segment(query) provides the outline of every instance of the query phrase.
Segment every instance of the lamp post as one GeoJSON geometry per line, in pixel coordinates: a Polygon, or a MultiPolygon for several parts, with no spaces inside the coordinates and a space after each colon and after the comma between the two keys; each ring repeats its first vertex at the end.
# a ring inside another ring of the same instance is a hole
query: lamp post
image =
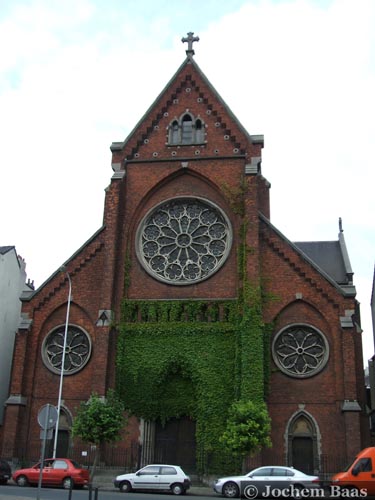
{"type": "Polygon", "coordinates": [[[62,395],[63,381],[65,364],[65,360],[67,339],[69,319],[71,298],[72,285],[70,276],[64,265],[60,269],[61,272],[65,272],[68,279],[69,289],[67,307],[64,335],[62,357],[61,364],[61,368],[58,399],[57,410],[57,419],[56,423],[54,440],[53,453],[53,458],[56,458],[57,445],[59,428],[59,422],[61,405],[62,395]]]}

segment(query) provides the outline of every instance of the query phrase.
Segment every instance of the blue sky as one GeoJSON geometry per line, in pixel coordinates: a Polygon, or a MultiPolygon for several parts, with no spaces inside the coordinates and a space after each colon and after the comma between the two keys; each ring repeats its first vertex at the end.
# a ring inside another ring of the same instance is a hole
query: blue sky
{"type": "Polygon", "coordinates": [[[28,276],[39,286],[101,226],[105,190],[112,174],[110,144],[125,138],[168,82],[185,58],[185,47],[180,40],[190,30],[201,38],[195,47],[197,63],[249,133],[265,135],[262,172],[271,183],[271,222],[292,241],[336,240],[341,216],[361,306],[365,360],[373,354],[370,298],[374,266],[375,230],[374,172],[375,144],[375,2],[371,0],[205,0],[122,0],[67,0],[63,2],[51,0],[0,1],[0,43],[2,50],[0,61],[0,175],[1,245],[14,245],[27,263],[28,276]]]}

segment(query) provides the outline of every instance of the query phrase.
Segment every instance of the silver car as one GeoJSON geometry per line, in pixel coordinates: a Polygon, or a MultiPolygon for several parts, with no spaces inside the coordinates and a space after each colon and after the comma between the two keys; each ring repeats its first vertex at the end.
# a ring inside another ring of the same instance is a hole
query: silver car
{"type": "Polygon", "coordinates": [[[133,490],[168,490],[177,495],[183,494],[190,488],[191,484],[190,478],[183,471],[180,466],[172,465],[151,464],[146,466],[134,473],[129,473],[120,475],[115,478],[114,483],[115,487],[119,488],[123,492],[129,492],[133,490]]]}
{"type": "Polygon", "coordinates": [[[265,466],[253,470],[247,474],[242,476],[234,476],[217,479],[214,485],[214,491],[228,498],[233,498],[243,496],[250,498],[273,496],[285,496],[298,498],[302,496],[305,489],[320,488],[320,480],[318,476],[311,476],[306,474],[291,467],[275,466],[265,466]]]}

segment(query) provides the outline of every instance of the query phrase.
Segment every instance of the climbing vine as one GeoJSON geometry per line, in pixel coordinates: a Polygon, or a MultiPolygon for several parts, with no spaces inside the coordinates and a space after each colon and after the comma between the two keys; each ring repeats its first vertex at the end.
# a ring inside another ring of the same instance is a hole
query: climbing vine
{"type": "Polygon", "coordinates": [[[221,473],[238,471],[240,464],[238,458],[229,455],[228,450],[219,439],[225,429],[228,410],[234,400],[244,398],[259,401],[264,399],[265,391],[264,363],[265,357],[263,326],[260,315],[259,294],[248,285],[244,290],[248,304],[238,300],[209,302],[205,301],[140,301],[124,300],[122,304],[122,319],[120,323],[117,353],[117,389],[124,401],[129,412],[144,419],[165,422],[170,418],[188,416],[196,421],[197,462],[199,472],[221,473]]]}
{"type": "MultiPolygon", "coordinates": [[[[234,339],[236,335],[235,324],[227,322],[186,322],[151,323],[127,323],[121,326],[118,345],[117,366],[117,390],[124,400],[128,411],[147,420],[160,420],[162,423],[173,417],[189,416],[196,421],[196,433],[198,466],[203,469],[205,457],[209,454],[219,456],[224,454],[224,446],[217,442],[224,428],[227,409],[233,399],[233,394],[235,389],[232,374],[234,370],[234,339]]],[[[160,309],[160,302],[156,308],[160,309]]]]}
{"type": "MultiPolygon", "coordinates": [[[[235,401],[251,401],[255,404],[263,404],[268,393],[269,371],[269,340],[272,326],[263,324],[262,305],[264,300],[260,285],[249,282],[247,266],[248,256],[254,250],[247,245],[249,226],[245,213],[246,185],[243,181],[238,189],[223,188],[233,211],[241,220],[237,253],[239,287],[237,300],[178,300],[140,301],[123,298],[117,350],[116,369],[117,391],[122,397],[129,412],[146,420],[166,422],[171,418],[189,417],[196,421],[197,467],[199,473],[230,473],[239,471],[241,461],[234,455],[230,454],[224,442],[219,440],[226,428],[229,409],[235,401]]],[[[127,260],[125,268],[129,270],[131,260],[127,260]]]]}

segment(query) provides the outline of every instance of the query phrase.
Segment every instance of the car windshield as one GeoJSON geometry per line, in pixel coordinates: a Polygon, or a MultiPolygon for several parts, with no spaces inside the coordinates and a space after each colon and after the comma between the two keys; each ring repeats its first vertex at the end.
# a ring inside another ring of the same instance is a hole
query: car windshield
{"type": "Polygon", "coordinates": [[[347,472],[352,466],[355,463],[356,459],[353,462],[353,460],[349,462],[349,464],[343,468],[343,472],[347,472]]]}

